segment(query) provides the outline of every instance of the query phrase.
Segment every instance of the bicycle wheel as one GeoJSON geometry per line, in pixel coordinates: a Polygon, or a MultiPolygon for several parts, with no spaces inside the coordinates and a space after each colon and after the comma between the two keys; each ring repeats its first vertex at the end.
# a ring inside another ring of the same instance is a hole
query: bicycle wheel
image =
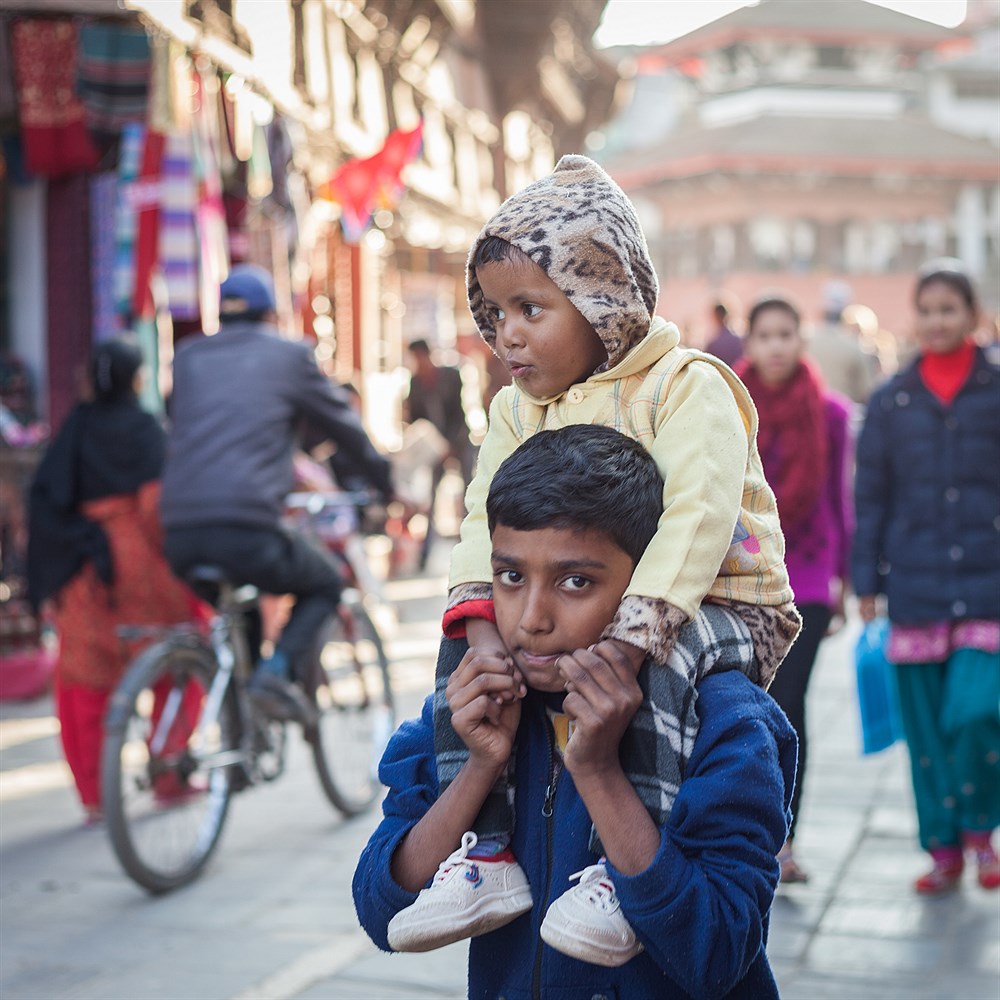
{"type": "Polygon", "coordinates": [[[377,773],[378,764],[386,744],[395,727],[395,711],[388,661],[378,630],[360,601],[346,601],[328,620],[321,635],[313,685],[315,701],[319,710],[319,723],[311,738],[316,767],[324,792],[334,807],[349,817],[360,813],[374,802],[381,789],[377,773]]]}
{"type": "Polygon", "coordinates": [[[115,854],[129,876],[152,893],[162,893],[189,883],[199,874],[215,849],[227,814],[233,767],[244,759],[238,745],[238,716],[231,690],[220,691],[214,711],[209,698],[216,660],[208,648],[190,641],[172,639],[152,645],[133,662],[113,696],[106,720],[102,764],[102,798],[108,831],[115,854]]]}

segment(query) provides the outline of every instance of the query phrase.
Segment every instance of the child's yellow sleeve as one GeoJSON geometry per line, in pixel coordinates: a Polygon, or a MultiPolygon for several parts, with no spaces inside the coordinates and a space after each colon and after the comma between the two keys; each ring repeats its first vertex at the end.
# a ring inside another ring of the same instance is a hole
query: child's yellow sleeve
{"type": "Polygon", "coordinates": [[[751,410],[743,415],[735,391],[711,363],[692,361],[677,373],[658,412],[651,452],[664,479],[664,507],[653,539],[637,565],[626,594],[665,600],[692,618],[714,584],[731,543],[740,512],[750,453],[750,430],[757,422],[748,396],[741,402],[751,410]]]}
{"type": "Polygon", "coordinates": [[[452,551],[448,586],[450,590],[464,584],[492,584],[491,543],[486,511],[486,503],[492,478],[500,464],[522,443],[513,423],[511,402],[513,389],[507,385],[496,394],[490,408],[489,427],[479,450],[475,474],[468,488],[465,499],[467,512],[460,529],[460,539],[452,551]]]}

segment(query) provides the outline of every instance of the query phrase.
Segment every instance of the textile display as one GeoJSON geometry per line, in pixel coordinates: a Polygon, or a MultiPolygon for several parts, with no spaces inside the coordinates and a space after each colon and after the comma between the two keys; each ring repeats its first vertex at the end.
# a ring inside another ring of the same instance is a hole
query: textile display
{"type": "Polygon", "coordinates": [[[198,321],[200,317],[198,275],[198,247],[195,217],[197,198],[193,159],[192,136],[185,132],[173,132],[166,137],[161,170],[161,191],[158,254],[166,288],[169,310],[175,321],[198,321]]]}
{"type": "Polygon", "coordinates": [[[228,240],[222,196],[222,186],[220,168],[220,146],[219,85],[217,77],[196,73],[195,78],[197,86],[194,140],[195,166],[198,193],[196,217],[200,257],[199,271],[201,315],[204,328],[210,331],[218,329],[219,287],[229,269],[228,240]]]}
{"type": "Polygon", "coordinates": [[[114,300],[117,311],[123,316],[130,316],[135,278],[135,244],[137,227],[136,212],[133,203],[134,185],[139,173],[145,137],[145,127],[137,123],[129,123],[123,129],[120,148],[118,168],[118,195],[115,213],[115,259],[113,279],[114,300]]]}
{"type": "Polygon", "coordinates": [[[341,224],[347,242],[357,242],[368,226],[377,208],[394,206],[401,194],[403,187],[401,176],[403,168],[418,157],[423,146],[422,121],[414,129],[406,131],[398,129],[390,133],[380,151],[370,158],[350,160],[338,169],[326,185],[322,186],[319,196],[338,202],[342,207],[341,224]]]}
{"type": "Polygon", "coordinates": [[[0,128],[5,130],[16,125],[17,105],[17,95],[14,80],[9,37],[9,21],[0,18],[0,128]]]}
{"type": "Polygon", "coordinates": [[[92,130],[117,134],[127,122],[143,122],[146,118],[150,76],[150,45],[145,29],[141,25],[121,24],[99,21],[84,23],[79,32],[79,52],[77,76],[77,93],[86,111],[86,120],[92,130]]]}
{"type": "Polygon", "coordinates": [[[17,19],[11,25],[10,40],[26,169],[32,174],[54,178],[95,168],[99,153],[91,140],[85,124],[85,109],[73,90],[76,81],[78,36],[76,22],[70,18],[47,18],[43,19],[17,19]]]}
{"type": "Polygon", "coordinates": [[[116,173],[111,172],[93,176],[90,181],[90,247],[91,251],[90,266],[92,305],[93,338],[96,343],[109,338],[121,332],[122,326],[116,306],[113,291],[116,249],[115,242],[115,216],[118,185],[116,173]]]}
{"type": "Polygon", "coordinates": [[[160,211],[160,176],[166,136],[149,128],[145,134],[142,157],[138,178],[133,188],[132,206],[136,216],[135,221],[136,234],[135,243],[134,283],[132,303],[132,314],[137,317],[148,315],[153,309],[150,279],[158,258],[158,235],[160,211]]]}
{"type": "Polygon", "coordinates": [[[903,736],[898,694],[894,669],[886,657],[886,649],[889,633],[889,621],[883,618],[866,624],[858,639],[855,649],[856,678],[861,728],[863,754],[876,753],[888,748],[903,736]]]}
{"type": "Polygon", "coordinates": [[[90,179],[81,173],[71,177],[50,181],[47,186],[45,246],[47,274],[54,277],[47,282],[48,357],[60,363],[48,365],[50,422],[53,427],[60,425],[78,398],[80,373],[86,363],[91,345],[90,228],[90,179]]]}

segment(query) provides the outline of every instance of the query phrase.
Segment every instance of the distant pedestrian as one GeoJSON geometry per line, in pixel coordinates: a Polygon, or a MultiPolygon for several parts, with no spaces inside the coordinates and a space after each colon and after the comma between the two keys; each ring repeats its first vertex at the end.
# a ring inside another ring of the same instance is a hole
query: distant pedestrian
{"type": "Polygon", "coordinates": [[[61,646],[55,681],[55,699],[64,751],[89,823],[100,819],[99,771],[104,715],[111,694],[125,668],[129,652],[117,637],[116,626],[175,623],[190,618],[196,602],[170,571],[161,552],[161,534],[157,510],[166,436],[154,417],[140,407],[137,396],[142,358],[138,347],[121,338],[102,343],[94,350],[90,369],[93,399],[74,407],[47,450],[31,488],[28,557],[29,596],[35,608],[51,598],[61,646]]]}
{"type": "MultiPolygon", "coordinates": [[[[463,379],[459,368],[434,363],[430,346],[425,339],[416,339],[409,344],[411,378],[404,410],[405,419],[411,424],[421,420],[429,421],[449,445],[447,452],[432,465],[427,532],[420,554],[420,569],[425,567],[436,530],[435,517],[436,497],[449,462],[456,462],[462,479],[463,495],[472,479],[475,456],[463,399],[463,379]]],[[[465,514],[463,507],[459,515],[465,514]]]]}
{"type": "Polygon", "coordinates": [[[748,317],[744,359],[736,366],[756,405],[759,419],[758,444],[767,479],[775,493],[786,547],[786,564],[803,628],[768,690],[788,716],[798,736],[798,764],[790,831],[779,858],[783,883],[808,881],[792,853],[806,773],[807,753],[806,692],[819,647],[824,636],[843,623],[851,524],[848,474],[851,452],[848,428],[850,401],[825,389],[815,368],[806,360],[799,311],[789,299],[771,294],[754,304],[748,317]]]}
{"type": "Polygon", "coordinates": [[[706,352],[714,355],[733,368],[743,355],[744,347],[742,339],[731,327],[729,319],[729,309],[725,302],[719,300],[713,305],[712,314],[714,322],[714,328],[712,336],[705,348],[706,352]]]}
{"type": "Polygon", "coordinates": [[[938,260],[918,274],[915,296],[918,359],[874,393],[858,446],[856,490],[857,530],[853,555],[853,580],[864,621],[876,617],[878,595],[887,596],[890,627],[888,658],[896,664],[904,728],[909,749],[921,847],[930,852],[934,867],[915,882],[918,893],[936,893],[958,886],[966,852],[973,856],[983,888],[1000,887],[1000,866],[990,835],[1000,823],[1000,554],[1000,371],[971,340],[979,317],[974,287],[957,260],[938,260]]]}
{"type": "MultiPolygon", "coordinates": [[[[460,369],[435,363],[432,358],[430,346],[426,340],[418,339],[410,343],[411,379],[406,405],[406,415],[409,422],[428,419],[449,443],[450,457],[458,461],[464,486],[471,482],[474,457],[463,400],[463,384],[460,369]]],[[[436,474],[435,485],[440,482],[442,472],[436,474]]]]}
{"type": "Polygon", "coordinates": [[[845,282],[831,280],[823,289],[822,322],[814,327],[808,345],[808,353],[812,357],[829,388],[844,395],[860,406],[866,405],[877,380],[877,364],[873,355],[865,351],[854,332],[846,327],[842,320],[842,312],[851,302],[851,289],[845,282]]]}

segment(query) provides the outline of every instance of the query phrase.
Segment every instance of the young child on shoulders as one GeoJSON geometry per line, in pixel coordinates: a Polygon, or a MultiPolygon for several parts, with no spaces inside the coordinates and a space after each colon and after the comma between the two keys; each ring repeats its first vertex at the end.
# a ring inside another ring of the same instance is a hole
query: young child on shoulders
{"type": "MultiPolygon", "coordinates": [[[[468,645],[479,654],[508,655],[493,618],[493,585],[485,501],[496,469],[521,443],[539,431],[577,424],[608,425],[640,443],[652,456],[664,482],[658,526],[601,635],[637,670],[647,656],[653,663],[660,716],[656,727],[626,742],[627,753],[644,752],[625,764],[646,806],[658,823],[669,815],[698,726],[693,706],[696,685],[709,671],[740,670],[765,689],[800,627],[783,559],[784,547],[773,494],[766,483],[756,445],[756,412],[745,387],[727,366],[709,355],[680,348],[678,328],[653,314],[659,287],[634,208],[615,182],[593,161],[578,155],[563,157],[552,174],[507,200],[484,228],[469,254],[468,301],[480,334],[509,368],[514,382],[495,396],[475,478],[467,491],[468,514],[452,557],[449,599],[436,681],[435,730],[438,781],[446,788],[466,764],[468,750],[451,723],[445,690],[468,645]]],[[[473,855],[497,883],[510,883],[506,901],[487,907],[451,883],[443,893],[437,883],[393,928],[393,946],[398,950],[428,950],[499,925],[528,907],[526,880],[509,849],[514,822],[509,775],[503,774],[471,827],[478,839],[473,855]]],[[[520,670],[508,657],[512,687],[497,697],[520,698],[524,685],[520,670]]],[[[592,906],[593,941],[603,934],[603,912],[592,906]]],[[[591,904],[587,890],[576,888],[581,907],[591,904]]]]}
{"type": "Polygon", "coordinates": [[[446,685],[455,730],[469,753],[447,789],[440,786],[435,758],[433,697],[426,700],[421,718],[404,723],[387,747],[379,773],[389,788],[382,821],[361,856],[354,879],[354,900],[362,925],[379,947],[389,950],[393,924],[431,880],[440,887],[460,883],[502,893],[472,853],[477,841],[469,827],[502,773],[514,767],[513,800],[517,814],[511,846],[523,866],[530,892],[526,911],[469,945],[469,997],[610,994],[630,998],[778,997],[765,952],[767,916],[779,875],[775,856],[784,841],[795,765],[795,734],[771,698],[738,670],[710,675],[697,688],[698,731],[670,816],[655,822],[622,765],[629,739],[652,730],[657,710],[649,695],[661,667],[647,661],[637,673],[613,642],[601,639],[660,520],[663,484],[651,456],[634,441],[606,427],[580,425],[535,434],[501,465],[493,478],[488,504],[495,620],[505,651],[468,650],[446,685]],[[575,878],[606,916],[601,940],[593,942],[588,913],[561,892],[575,878]],[[595,866],[588,837],[593,822],[606,857],[595,866]],[[442,850],[454,851],[439,868],[442,850]]]}

